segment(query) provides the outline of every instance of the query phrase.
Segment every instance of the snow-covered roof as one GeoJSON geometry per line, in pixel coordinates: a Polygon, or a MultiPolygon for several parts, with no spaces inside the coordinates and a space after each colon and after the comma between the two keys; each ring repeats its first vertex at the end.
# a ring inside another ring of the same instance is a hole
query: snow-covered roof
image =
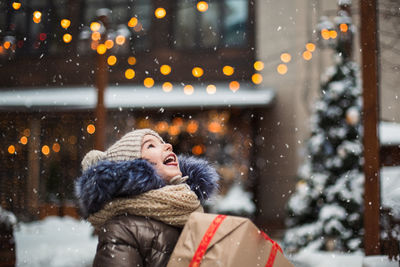
{"type": "MultiPolygon", "coordinates": [[[[265,107],[271,104],[275,97],[275,92],[271,89],[254,89],[249,83],[248,85],[242,84],[239,90],[234,92],[229,89],[227,84],[216,84],[217,91],[213,94],[207,94],[205,85],[194,85],[194,92],[190,95],[183,94],[183,86],[177,84],[171,92],[164,92],[160,86],[156,86],[150,89],[143,86],[110,86],[105,91],[105,106],[110,109],[123,108],[165,108],[172,107],[177,108],[200,107],[265,107]]],[[[34,110],[47,108],[60,109],[91,109],[96,106],[97,96],[95,87],[63,87],[61,88],[16,89],[4,91],[0,91],[0,109],[27,109],[34,110]]]]}
{"type": "Polygon", "coordinates": [[[381,121],[380,124],[379,131],[380,141],[381,145],[400,145],[400,123],[387,122],[381,121]]]}

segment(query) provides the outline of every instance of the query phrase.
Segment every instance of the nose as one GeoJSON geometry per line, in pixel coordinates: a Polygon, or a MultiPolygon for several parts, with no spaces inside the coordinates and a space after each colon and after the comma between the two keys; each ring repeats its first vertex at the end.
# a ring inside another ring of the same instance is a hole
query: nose
{"type": "Polygon", "coordinates": [[[163,148],[167,151],[172,151],[172,145],[168,143],[167,143],[163,146],[166,146],[163,148]]]}

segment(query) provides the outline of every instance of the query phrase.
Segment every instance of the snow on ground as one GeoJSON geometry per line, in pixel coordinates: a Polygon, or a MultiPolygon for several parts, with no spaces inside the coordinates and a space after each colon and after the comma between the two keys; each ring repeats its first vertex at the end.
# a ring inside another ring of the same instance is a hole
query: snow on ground
{"type": "Polygon", "coordinates": [[[97,242],[97,237],[92,236],[92,228],[88,223],[68,217],[47,217],[45,220],[28,223],[19,223],[17,227],[14,231],[16,241],[17,267],[40,267],[44,266],[51,267],[82,267],[91,266],[95,253],[97,242]]]}
{"type": "Polygon", "coordinates": [[[387,122],[381,121],[379,125],[379,133],[380,143],[384,145],[399,145],[400,143],[400,123],[387,122]]]}

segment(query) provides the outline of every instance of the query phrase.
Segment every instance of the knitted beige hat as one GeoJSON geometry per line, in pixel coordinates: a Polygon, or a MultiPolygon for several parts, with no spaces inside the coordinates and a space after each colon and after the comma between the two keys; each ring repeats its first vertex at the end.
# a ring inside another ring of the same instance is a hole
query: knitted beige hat
{"type": "Polygon", "coordinates": [[[137,130],[134,130],[126,134],[119,140],[110,147],[104,152],[97,150],[92,150],[87,153],[83,159],[81,163],[82,169],[84,171],[93,166],[98,162],[102,160],[117,161],[127,161],[136,159],[141,158],[141,147],[142,141],[144,136],[149,134],[154,136],[160,139],[164,143],[163,139],[154,131],[150,129],[141,129],[137,130]]]}

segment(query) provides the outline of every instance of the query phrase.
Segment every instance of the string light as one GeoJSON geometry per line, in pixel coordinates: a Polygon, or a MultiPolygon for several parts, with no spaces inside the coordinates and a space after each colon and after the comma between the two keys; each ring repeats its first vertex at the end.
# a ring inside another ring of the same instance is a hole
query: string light
{"type": "Polygon", "coordinates": [[[89,134],[94,134],[96,130],[95,125],[93,124],[88,124],[86,129],[89,134]]]}
{"type": "Polygon", "coordinates": [[[133,17],[129,20],[128,25],[128,26],[132,28],[136,26],[138,23],[138,19],[135,17],[133,17]]]}
{"type": "Polygon", "coordinates": [[[60,151],[60,145],[58,143],[54,143],[52,146],[52,150],[57,153],[60,151]]]}
{"type": "Polygon", "coordinates": [[[44,155],[46,155],[46,156],[50,154],[50,150],[49,146],[45,145],[43,145],[41,150],[44,155]]]}
{"type": "Polygon", "coordinates": [[[160,67],[160,71],[163,75],[167,75],[171,73],[171,67],[168,65],[163,65],[160,67]]]}
{"type": "Polygon", "coordinates": [[[107,60],[108,65],[112,66],[116,64],[117,60],[117,58],[113,55],[112,55],[108,57],[107,60]]]}
{"type": "Polygon", "coordinates": [[[309,60],[312,58],[312,53],[309,51],[307,50],[303,52],[302,56],[304,59],[308,61],[309,60]]]}
{"type": "Polygon", "coordinates": [[[188,95],[192,95],[194,92],[194,87],[191,85],[185,85],[183,91],[184,89],[184,94],[188,95]]]}
{"type": "Polygon", "coordinates": [[[162,86],[163,91],[166,92],[171,92],[173,88],[173,85],[169,82],[164,82],[162,86]]]}
{"type": "Polygon", "coordinates": [[[203,69],[199,67],[196,67],[192,69],[192,74],[193,76],[198,78],[202,76],[204,73],[203,69]]]}
{"type": "Polygon", "coordinates": [[[97,53],[101,55],[106,53],[107,49],[105,45],[106,44],[99,44],[97,47],[97,53]]]}
{"type": "Polygon", "coordinates": [[[62,19],[60,23],[62,28],[66,29],[70,26],[71,22],[70,20],[66,19],[62,19]]]}
{"type": "Polygon", "coordinates": [[[130,69],[128,69],[125,71],[125,75],[126,79],[133,79],[135,76],[135,72],[134,70],[129,68],[130,69]]]}
{"type": "Polygon", "coordinates": [[[254,64],[254,69],[258,71],[260,71],[264,69],[264,63],[261,61],[256,61],[254,64]]]}
{"type": "Polygon", "coordinates": [[[16,150],[14,145],[10,145],[8,148],[8,153],[10,154],[14,154],[16,150]]]}
{"type": "Polygon", "coordinates": [[[132,56],[127,59],[129,60],[127,60],[129,65],[135,65],[136,63],[136,58],[132,56]]]}
{"type": "Polygon", "coordinates": [[[282,53],[280,57],[280,59],[283,61],[281,62],[287,63],[291,61],[291,55],[288,53],[282,53]]]}
{"type": "Polygon", "coordinates": [[[229,87],[231,91],[236,92],[238,89],[239,91],[240,86],[239,82],[235,81],[231,81],[233,82],[230,82],[229,87]]]}
{"type": "Polygon", "coordinates": [[[70,43],[72,40],[72,35],[68,33],[67,33],[63,35],[63,41],[66,43],[70,43]]]}
{"type": "Polygon", "coordinates": [[[226,76],[230,76],[233,75],[234,72],[234,68],[230,66],[224,66],[223,68],[223,72],[226,76]]]}
{"type": "Polygon", "coordinates": [[[208,10],[208,3],[204,1],[200,1],[197,3],[197,7],[198,11],[203,12],[204,12],[208,10]]]}
{"type": "Polygon", "coordinates": [[[156,18],[160,19],[164,18],[166,14],[166,10],[164,8],[160,7],[155,10],[155,14],[156,18]]]}
{"type": "Polygon", "coordinates": [[[314,52],[316,47],[315,44],[311,43],[307,43],[306,46],[305,46],[308,51],[313,52],[314,52]]]}
{"type": "Polygon", "coordinates": [[[21,3],[17,2],[13,2],[12,5],[12,7],[16,10],[17,10],[21,7],[21,3]]]}
{"type": "Polygon", "coordinates": [[[28,138],[26,136],[22,136],[20,139],[20,143],[24,145],[26,145],[28,141],[28,138]]]}
{"type": "Polygon", "coordinates": [[[261,84],[263,80],[263,77],[260,75],[262,74],[256,73],[252,75],[252,79],[251,77],[253,83],[259,85],[257,84],[261,84]]]}
{"type": "Polygon", "coordinates": [[[215,85],[211,84],[207,86],[206,89],[207,93],[211,95],[216,93],[217,88],[216,87],[215,85]]]}
{"type": "Polygon", "coordinates": [[[279,64],[277,67],[277,72],[282,75],[286,74],[288,69],[286,64],[279,64]]]}
{"type": "Polygon", "coordinates": [[[148,88],[150,88],[154,86],[154,79],[153,79],[149,77],[148,77],[144,79],[144,86],[148,88]]]}

